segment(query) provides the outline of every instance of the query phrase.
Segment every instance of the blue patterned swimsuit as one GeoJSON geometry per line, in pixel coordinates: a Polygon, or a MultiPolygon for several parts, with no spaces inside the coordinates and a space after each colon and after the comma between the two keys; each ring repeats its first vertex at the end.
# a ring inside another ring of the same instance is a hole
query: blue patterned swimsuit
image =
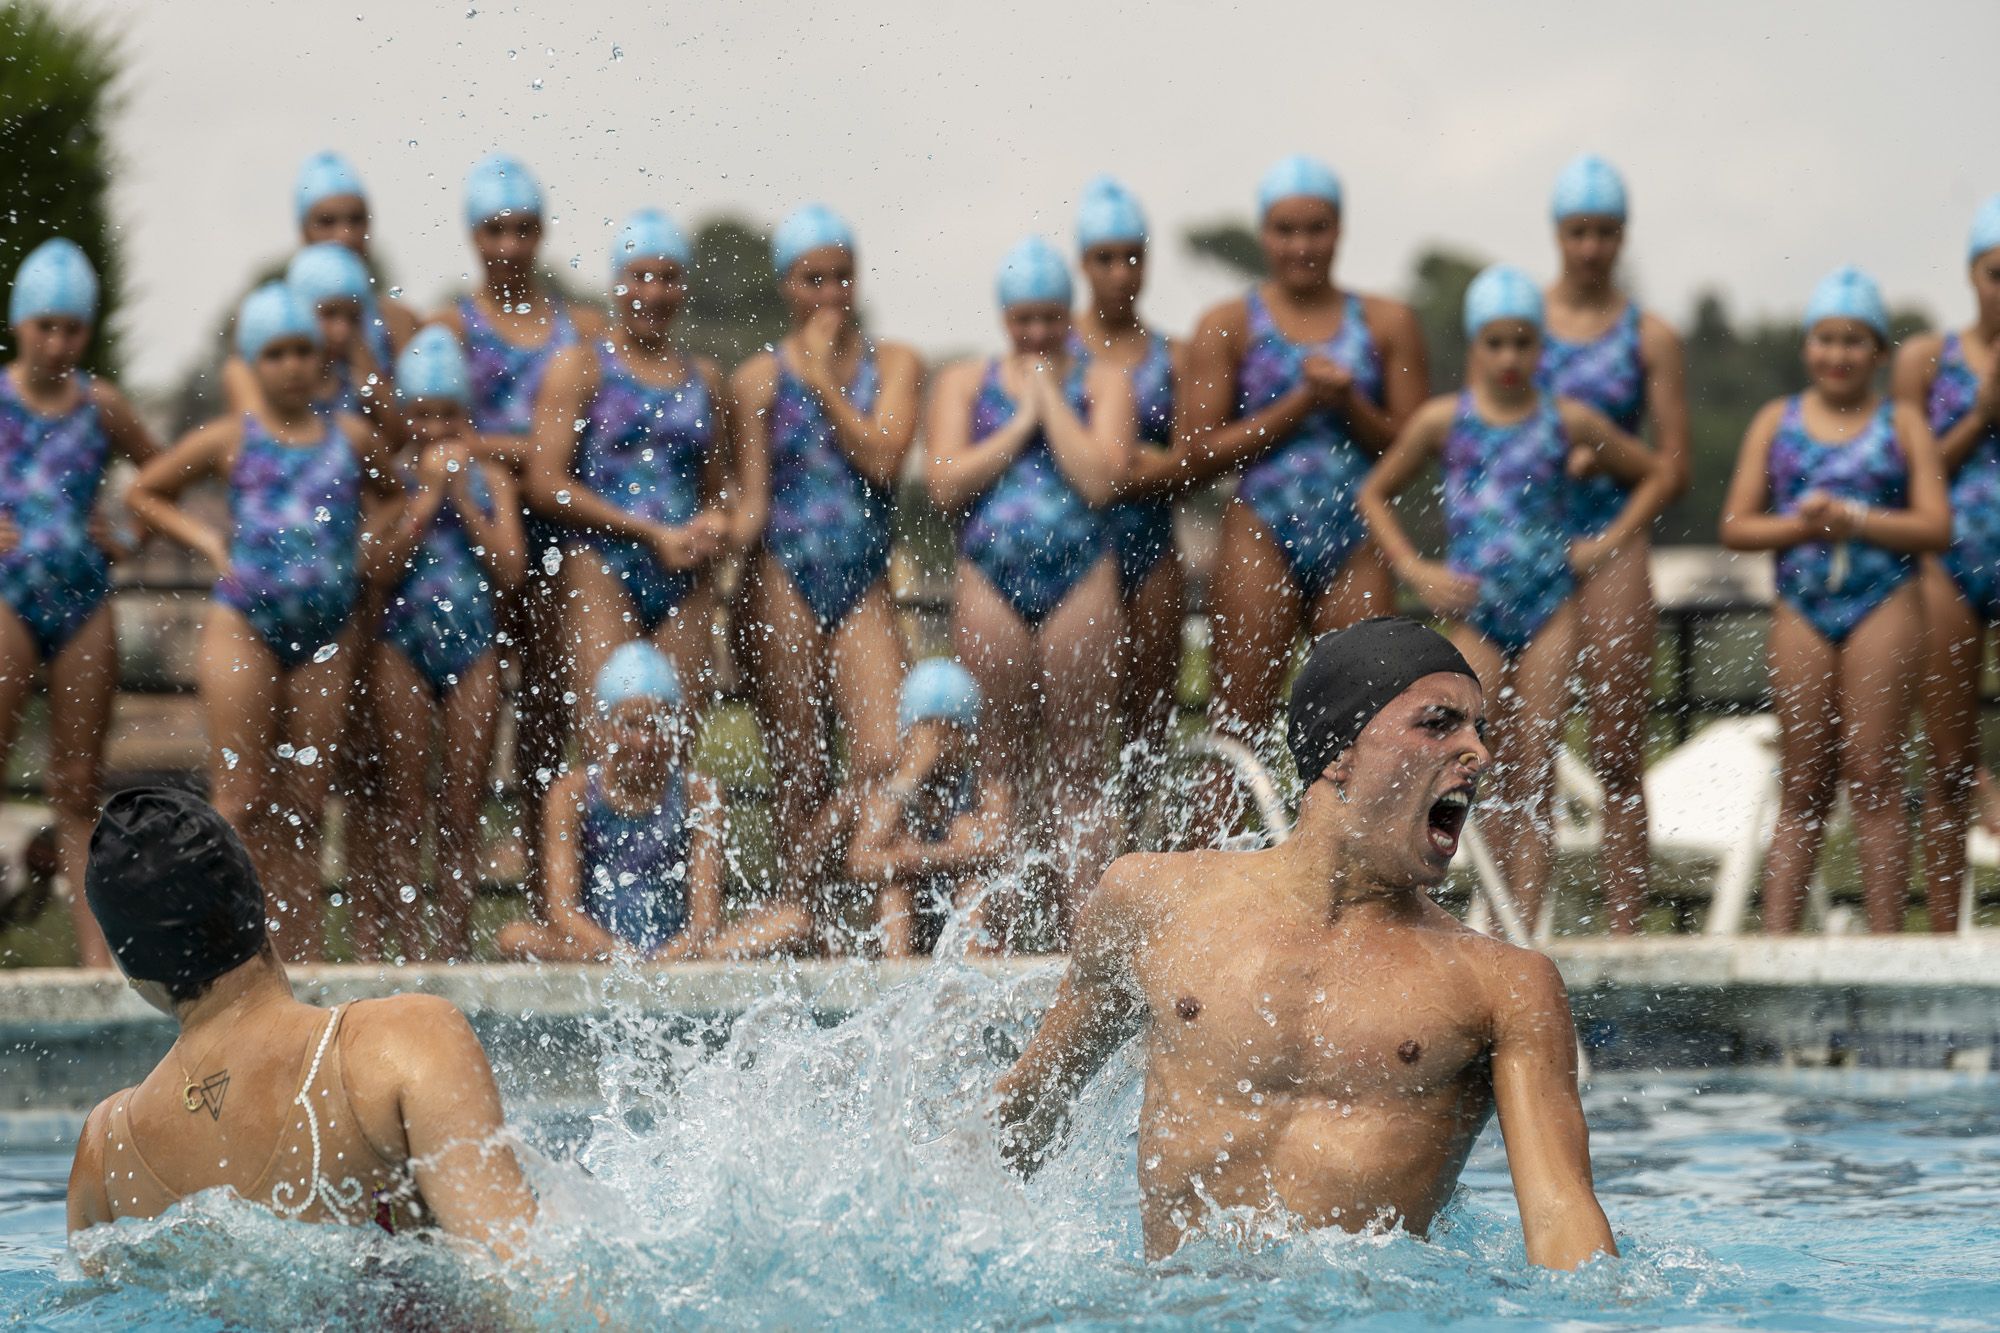
{"type": "MultiPolygon", "coordinates": [[[[1971,609],[1989,623],[2000,620],[2000,428],[1988,425],[1950,479],[1949,497],[1953,519],[1952,543],[1940,559],[1971,609]]],[[[1972,409],[1981,381],[1966,360],[1960,336],[1956,331],[1946,334],[1926,405],[1930,427],[1940,440],[1972,409]]]]}
{"type": "MultiPolygon", "coordinates": [[[[1043,432],[1038,429],[1003,472],[976,501],[960,538],[960,555],[975,566],[1030,627],[1038,626],[1094,567],[1110,544],[1104,514],[1087,503],[1062,472],[1043,432]]],[[[973,406],[971,439],[979,443],[1009,423],[1017,407],[1001,385],[998,360],[989,364],[973,406]]],[[[1088,405],[1083,393],[1081,374],[1073,370],[1064,385],[1066,396],[1079,417],[1087,419],[1088,405]]]]}
{"type": "MultiPolygon", "coordinates": [[[[598,353],[603,374],[575,455],[574,470],[579,482],[624,512],[658,526],[681,527],[694,519],[701,509],[703,470],[716,445],[717,422],[709,387],[691,361],[681,383],[657,388],[640,380],[620,357],[607,351],[598,353]]],[[[649,635],[681,605],[696,584],[692,572],[668,570],[644,543],[608,533],[590,532],[581,541],[596,552],[605,569],[624,585],[641,631],[649,635]]]]}
{"type": "MultiPolygon", "coordinates": [[[[523,348],[508,342],[485,317],[476,300],[469,296],[460,298],[459,309],[472,392],[471,416],[476,430],[483,434],[526,436],[533,432],[536,402],[548,368],[558,352],[580,341],[564,303],[554,299],[548,304],[552,314],[549,336],[539,346],[523,348]]],[[[528,515],[526,522],[530,577],[544,570],[542,555],[550,547],[561,549],[567,530],[565,526],[537,513],[528,515]]]]}
{"type": "Polygon", "coordinates": [[[337,639],[352,615],[358,591],[356,554],[361,517],[359,462],[336,421],[327,420],[320,444],[296,447],[277,441],[254,415],[245,415],[241,443],[230,475],[230,503],[233,528],[229,568],[216,583],[215,599],[245,616],[285,670],[295,669],[337,639]]]}
{"type": "MultiPolygon", "coordinates": [[[[439,698],[492,649],[496,636],[496,593],[459,509],[460,501],[452,495],[440,507],[410,560],[411,572],[389,597],[382,619],[382,639],[401,652],[439,698]]],[[[486,520],[494,518],[497,508],[482,464],[473,461],[468,482],[474,500],[486,520]]],[[[414,492],[417,482],[414,464],[404,467],[405,486],[414,492]]]]}
{"type": "MultiPolygon", "coordinates": [[[[1815,491],[1881,508],[1904,508],[1907,502],[1908,466],[1894,429],[1892,404],[1885,401],[1856,438],[1844,443],[1824,443],[1809,434],[1803,421],[1801,397],[1789,399],[1770,449],[1768,472],[1773,514],[1792,515],[1805,494],[1815,491]]],[[[1825,638],[1837,646],[1915,572],[1913,557],[1853,537],[1842,543],[1812,541],[1785,549],[1778,557],[1777,590],[1825,638]],[[1848,549],[1842,570],[1836,547],[1848,549]]]]}
{"type": "MultiPolygon", "coordinates": [[[[1129,599],[1158,564],[1174,547],[1174,514],[1172,502],[1161,499],[1144,499],[1118,503],[1105,512],[1110,538],[1117,556],[1122,597],[1129,599]]],[[[1150,335],[1147,356],[1129,370],[1137,411],[1140,446],[1171,448],[1174,417],[1174,375],[1168,340],[1157,333],[1150,335]]],[[[1085,339],[1072,333],[1069,346],[1080,373],[1088,369],[1092,353],[1085,339]]]]}
{"type": "MultiPolygon", "coordinates": [[[[1570,343],[1550,335],[1546,337],[1539,378],[1542,391],[1581,401],[1605,414],[1619,429],[1637,435],[1646,407],[1646,374],[1640,338],[1641,318],[1637,305],[1629,303],[1613,327],[1593,341],[1570,343]]],[[[1630,491],[1615,478],[1599,474],[1572,483],[1569,528],[1572,537],[1589,538],[1601,535],[1624,509],[1630,491]]]]}
{"type": "MultiPolygon", "coordinates": [[[[1237,493],[1270,531],[1308,601],[1315,601],[1331,587],[1348,558],[1365,541],[1365,527],[1355,506],[1355,495],[1371,466],[1370,460],[1353,441],[1347,423],[1335,412],[1313,412],[1284,440],[1245,466],[1237,493]]],[[[1379,406],[1383,398],[1384,379],[1378,350],[1367,325],[1364,303],[1357,294],[1347,293],[1341,326],[1329,339],[1310,345],[1292,344],[1278,328],[1259,290],[1248,295],[1249,341],[1238,368],[1237,418],[1253,415],[1280,399],[1301,383],[1305,358],[1316,353],[1330,358],[1352,373],[1355,392],[1379,406]]]]}
{"type": "Polygon", "coordinates": [[[1535,410],[1520,422],[1495,426],[1480,415],[1469,392],[1462,394],[1442,451],[1443,509],[1447,532],[1447,562],[1453,570],[1479,580],[1479,600],[1466,622],[1510,656],[1524,651],[1574,590],[1566,522],[1571,484],[1564,469],[1570,446],[1553,397],[1543,393],[1535,410]]]}
{"type": "Polygon", "coordinates": [[[650,955],[686,928],[689,915],[687,875],[691,830],[685,776],[678,771],[669,774],[660,806],[642,815],[627,815],[612,808],[605,796],[600,772],[594,767],[588,771],[580,850],[583,870],[582,905],[589,918],[643,955],[650,955]]]}
{"type": "Polygon", "coordinates": [[[90,520],[109,459],[109,445],[87,376],[77,372],[78,406],[58,418],[38,415],[20,397],[12,376],[0,367],[0,512],[14,524],[18,534],[16,547],[0,556],[0,596],[22,621],[44,659],[57,655],[106,601],[110,592],[110,562],[89,535],[90,520]]]}
{"type": "MultiPolygon", "coordinates": [[[[815,395],[790,370],[781,351],[776,355],[779,377],[770,419],[771,499],[765,545],[790,578],[825,630],[839,625],[887,572],[892,535],[893,494],[862,476],[838,446],[834,428],[815,395]]],[[[866,416],[874,410],[881,384],[873,347],[864,346],[853,380],[842,393],[853,410],[866,416]]]]}

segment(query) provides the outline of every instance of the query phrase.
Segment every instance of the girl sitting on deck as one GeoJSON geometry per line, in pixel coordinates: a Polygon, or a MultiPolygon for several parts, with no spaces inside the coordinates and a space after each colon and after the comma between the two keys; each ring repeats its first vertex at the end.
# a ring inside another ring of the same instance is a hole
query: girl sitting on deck
{"type": "Polygon", "coordinates": [[[1948,547],[1952,522],[1943,471],[1930,429],[1916,405],[1887,401],[1874,385],[1890,340],[1886,308],[1872,278],[1846,267],[1822,280],[1806,310],[1804,360],[1811,384],[1806,392],[1765,404],[1746,433],[1721,518],[1720,540],[1731,549],[1776,551],[1778,594],[1768,643],[1773,704],[1781,726],[1780,805],[1764,876],[1763,921],[1770,934],[1797,930],[1805,887],[1824,839],[1839,777],[1846,780],[1859,844],[1863,891],[1871,931],[1900,930],[1908,884],[1909,844],[1902,771],[1909,719],[1923,657],[1924,620],[1914,557],[1948,547]]]}

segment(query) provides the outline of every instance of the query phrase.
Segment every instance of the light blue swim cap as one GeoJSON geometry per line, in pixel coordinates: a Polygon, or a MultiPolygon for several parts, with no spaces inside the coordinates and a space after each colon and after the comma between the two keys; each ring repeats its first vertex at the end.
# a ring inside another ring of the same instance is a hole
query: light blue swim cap
{"type": "Polygon", "coordinates": [[[445,325],[431,324],[415,334],[396,359],[394,374],[397,398],[405,402],[424,400],[443,400],[466,406],[470,404],[471,394],[468,365],[458,338],[445,325]]]}
{"type": "Polygon", "coordinates": [[[86,321],[95,320],[99,288],[95,270],[79,246],[66,238],[56,237],[42,243],[26,256],[15,272],[9,305],[9,324],[18,324],[41,315],[71,316],[86,321]]]}
{"type": "Polygon", "coordinates": [[[323,199],[346,195],[367,198],[358,173],[344,156],[330,150],[315,153],[304,160],[295,179],[294,200],[296,219],[303,223],[312,206],[323,199]]]}
{"type": "Polygon", "coordinates": [[[316,311],[320,303],[328,301],[353,301],[360,305],[365,313],[373,309],[372,279],[365,265],[351,250],[340,244],[328,242],[308,246],[297,253],[286,268],[285,282],[297,300],[310,311],[316,311]]]}
{"type": "Polygon", "coordinates": [[[1968,263],[1987,251],[2000,246],[2000,194],[1995,194],[1985,199],[1975,214],[1968,240],[1968,263]]]}
{"type": "Polygon", "coordinates": [[[651,643],[636,639],[621,645],[610,656],[597,673],[593,688],[598,714],[606,717],[621,704],[636,699],[654,701],[668,708],[679,708],[683,702],[683,692],[678,672],[672,660],[651,643]]]}
{"type": "Polygon", "coordinates": [[[542,209],[541,189],[531,172],[517,158],[496,151],[476,163],[467,177],[465,196],[465,212],[467,224],[475,227],[489,219],[505,213],[539,215],[542,209]]]}
{"type": "Polygon", "coordinates": [[[853,254],[856,247],[853,233],[846,221],[823,203],[808,203],[795,210],[778,225],[772,236],[773,269],[781,279],[799,258],[812,250],[837,246],[853,254]]]}
{"type": "Polygon", "coordinates": [[[1572,160],[1558,176],[1552,196],[1552,217],[1557,221],[1576,215],[1601,215],[1625,219],[1628,211],[1627,191],[1622,176],[1611,163],[1596,154],[1583,154],[1572,160]]]}
{"type": "Polygon", "coordinates": [[[304,337],[316,347],[323,345],[317,318],[283,282],[269,282],[253,291],[241,304],[237,316],[235,337],[238,352],[246,362],[254,362],[271,342],[293,337],[304,337]]]}
{"type": "Polygon", "coordinates": [[[686,238],[676,224],[663,211],[648,208],[636,211],[627,218],[614,241],[611,253],[612,280],[614,285],[622,281],[626,267],[636,260],[655,259],[672,260],[684,269],[691,267],[692,253],[686,238]]]}
{"type": "Polygon", "coordinates": [[[996,285],[998,301],[1003,310],[1019,304],[1048,302],[1068,305],[1073,297],[1072,279],[1065,260],[1052,244],[1039,235],[1032,235],[1017,243],[1003,259],[998,271],[996,285]]]}
{"type": "Polygon", "coordinates": [[[1342,206],[1342,188],[1339,178],[1331,168],[1320,160],[1304,154],[1293,154],[1282,159],[1267,170],[1260,180],[1257,191],[1258,212],[1260,219],[1278,202],[1286,198],[1301,197],[1321,199],[1338,209],[1342,206]]]}
{"type": "Polygon", "coordinates": [[[1079,203],[1076,225],[1076,240],[1080,252],[1097,245],[1118,242],[1144,243],[1147,239],[1146,219],[1135,196],[1111,176],[1103,175],[1092,180],[1085,188],[1079,203]]]}
{"type": "Polygon", "coordinates": [[[1539,334],[1543,323],[1543,299],[1539,288],[1525,272],[1511,265],[1492,265],[1480,272],[1467,288],[1464,306],[1464,329],[1467,337],[1476,337],[1485,326],[1498,320],[1523,320],[1533,325],[1539,334]]]}
{"type": "Polygon", "coordinates": [[[901,688],[898,709],[899,732],[906,733],[921,722],[944,721],[969,730],[977,728],[982,706],[982,694],[971,674],[953,659],[935,657],[918,662],[907,675],[901,688]]]}
{"type": "Polygon", "coordinates": [[[1808,332],[1821,321],[1829,319],[1852,319],[1867,325],[1886,343],[1889,337],[1888,315],[1879,287],[1872,278],[1855,266],[1849,265],[1837,269],[1821,280],[1814,290],[1805,312],[1804,325],[1808,332]]]}

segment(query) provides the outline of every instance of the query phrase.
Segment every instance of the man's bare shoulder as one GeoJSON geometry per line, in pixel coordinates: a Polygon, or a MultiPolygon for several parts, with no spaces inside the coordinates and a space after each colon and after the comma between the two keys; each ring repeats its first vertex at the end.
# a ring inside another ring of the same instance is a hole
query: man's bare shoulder
{"type": "Polygon", "coordinates": [[[1131,853],[1118,858],[1101,878],[1099,890],[1123,908],[1155,913],[1168,911],[1228,883],[1237,883],[1254,874],[1258,853],[1200,850],[1195,851],[1131,853]]]}
{"type": "Polygon", "coordinates": [[[1476,932],[1454,921],[1456,932],[1451,938],[1459,957],[1468,965],[1468,972],[1479,979],[1491,1017],[1499,1019],[1511,1014],[1558,1011],[1567,1016],[1568,1003],[1566,987],[1556,964],[1545,954],[1476,932]]]}

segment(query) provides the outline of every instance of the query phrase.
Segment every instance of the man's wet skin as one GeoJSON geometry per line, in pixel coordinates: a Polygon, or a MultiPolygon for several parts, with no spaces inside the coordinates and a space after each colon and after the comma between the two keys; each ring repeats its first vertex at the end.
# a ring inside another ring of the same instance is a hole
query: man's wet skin
{"type": "Polygon", "coordinates": [[[1545,958],[1471,932],[1426,896],[1445,876],[1488,755],[1480,735],[1481,691],[1469,675],[1426,675],[1383,708],[1308,794],[1294,837],[1268,852],[1130,856],[1114,865],[1087,906],[1069,976],[1034,1043],[999,1088],[1010,1153],[1031,1170],[1059,1128],[1065,1102],[1124,1036],[1146,1025],[1146,1084],[1138,1157],[1147,1255],[1164,1257],[1202,1226],[1211,1205],[1285,1211],[1308,1226],[1399,1225],[1422,1234],[1448,1200],[1473,1141],[1499,1102],[1534,1260],[1569,1266],[1613,1245],[1589,1187],[1586,1135],[1575,1094],[1573,1033],[1560,980],[1545,958]]]}

